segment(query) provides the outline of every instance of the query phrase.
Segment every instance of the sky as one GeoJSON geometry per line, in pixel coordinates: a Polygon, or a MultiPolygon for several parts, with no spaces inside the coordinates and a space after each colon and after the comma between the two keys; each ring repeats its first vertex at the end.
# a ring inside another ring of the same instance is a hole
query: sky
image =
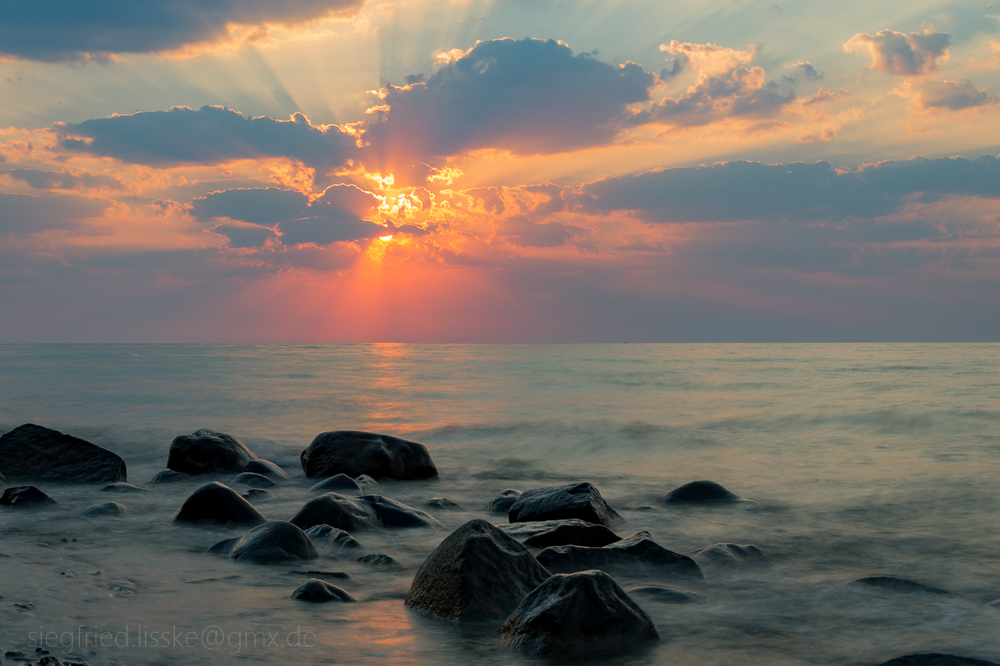
{"type": "Polygon", "coordinates": [[[0,27],[0,342],[586,342],[997,341],[1000,335],[1000,10],[981,2],[818,0],[672,2],[663,0],[113,0],[8,0],[0,27]]]}

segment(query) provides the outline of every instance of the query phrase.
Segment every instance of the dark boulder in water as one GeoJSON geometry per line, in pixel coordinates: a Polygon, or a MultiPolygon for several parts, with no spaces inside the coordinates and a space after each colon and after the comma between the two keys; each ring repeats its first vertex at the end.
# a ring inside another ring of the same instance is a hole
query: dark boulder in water
{"type": "Polygon", "coordinates": [[[685,484],[669,492],[662,498],[662,502],[668,504],[716,505],[733,504],[747,501],[714,481],[702,480],[685,484]]]}
{"type": "Polygon", "coordinates": [[[268,490],[261,488],[252,488],[241,494],[241,497],[251,502],[263,499],[270,496],[270,492],[268,490]]]}
{"type": "Polygon", "coordinates": [[[312,486],[309,490],[313,492],[335,492],[341,494],[361,495],[366,493],[361,486],[353,479],[345,474],[341,473],[326,479],[312,486]]]}
{"type": "Polygon", "coordinates": [[[638,573],[679,576],[699,579],[704,577],[697,563],[691,558],[664,548],[653,541],[649,532],[641,531],[627,538],[601,548],[577,546],[557,546],[544,549],[536,557],[541,564],[554,573],[566,573],[594,569],[605,571],[626,570],[633,574],[638,573]]]}
{"type": "Polygon", "coordinates": [[[378,482],[373,478],[366,474],[361,474],[354,478],[355,482],[359,484],[365,494],[371,494],[373,490],[378,488],[379,486],[378,482]]]}
{"type": "Polygon", "coordinates": [[[219,541],[208,548],[207,552],[224,554],[228,556],[231,555],[232,551],[236,544],[236,543],[240,541],[241,537],[235,537],[219,541]]]}
{"type": "Polygon", "coordinates": [[[327,555],[335,555],[340,554],[342,550],[360,548],[361,544],[348,532],[325,524],[309,527],[305,532],[313,542],[319,551],[327,555]]]}
{"type": "Polygon", "coordinates": [[[766,561],[763,552],[757,547],[753,545],[743,545],[731,543],[717,543],[696,552],[694,556],[703,561],[719,565],[740,567],[766,561]]]}
{"type": "Polygon", "coordinates": [[[312,578],[322,576],[324,580],[325,578],[350,579],[350,576],[344,572],[340,572],[316,570],[293,570],[284,575],[295,576],[308,576],[312,578]]]}
{"type": "Polygon", "coordinates": [[[287,479],[291,477],[279,466],[273,462],[258,458],[249,461],[243,469],[244,472],[260,474],[275,479],[287,479]]]}
{"type": "Polygon", "coordinates": [[[150,479],[148,483],[152,485],[168,484],[190,480],[192,476],[187,474],[168,469],[159,472],[150,479]]]}
{"type": "Polygon", "coordinates": [[[124,482],[116,482],[104,486],[101,490],[105,492],[120,494],[147,493],[149,489],[144,487],[124,482]]]}
{"type": "Polygon", "coordinates": [[[535,534],[523,541],[524,545],[537,548],[546,548],[554,546],[571,545],[591,547],[602,547],[620,541],[621,537],[603,525],[597,525],[574,520],[572,521],[560,521],[554,526],[544,531],[535,534]]]}
{"type": "Polygon", "coordinates": [[[539,488],[526,491],[512,504],[508,512],[509,523],[533,521],[568,519],[576,518],[590,523],[608,526],[620,517],[591,483],[585,482],[560,486],[539,488]]]}
{"type": "Polygon", "coordinates": [[[501,643],[530,656],[565,658],[589,658],[593,655],[624,652],[638,649],[658,640],[659,636],[651,619],[607,573],[600,571],[587,571],[578,573],[552,576],[525,597],[500,628],[501,643]]]}
{"type": "Polygon", "coordinates": [[[425,507],[438,510],[460,511],[462,508],[459,504],[445,497],[438,497],[428,500],[424,505],[425,507]]]}
{"type": "Polygon", "coordinates": [[[175,437],[169,448],[167,467],[172,470],[192,475],[211,473],[242,473],[250,461],[256,459],[256,455],[249,450],[242,442],[228,434],[204,427],[191,434],[175,437]]]}
{"type": "Polygon", "coordinates": [[[320,603],[331,602],[357,602],[358,599],[338,586],[333,585],[325,581],[313,578],[303,584],[292,593],[291,598],[297,600],[320,603]]]}
{"type": "Polygon", "coordinates": [[[253,526],[267,522],[266,518],[245,499],[232,489],[218,482],[211,482],[200,487],[187,498],[175,518],[175,522],[189,522],[194,523],[203,522],[237,526],[253,526]]]}
{"type": "Polygon", "coordinates": [[[6,488],[0,500],[0,506],[6,506],[19,509],[28,508],[40,508],[55,505],[57,502],[35,486],[20,486],[6,488]]]}
{"type": "Polygon", "coordinates": [[[85,517],[111,517],[124,516],[130,513],[129,509],[124,505],[117,502],[110,501],[93,505],[87,508],[82,514],[85,517]]]}
{"type": "Polygon", "coordinates": [[[403,565],[399,561],[387,554],[383,553],[374,553],[359,557],[356,561],[363,564],[377,568],[398,569],[402,569],[403,565]]]}
{"type": "Polygon", "coordinates": [[[0,437],[0,471],[9,481],[29,480],[40,481],[110,483],[127,480],[126,462],[118,455],[84,440],[47,428],[33,424],[24,424],[0,437]]]}
{"type": "Polygon", "coordinates": [[[507,514],[510,508],[518,498],[522,495],[521,491],[513,489],[504,489],[486,506],[486,510],[492,513],[498,513],[507,514]]]}
{"type": "Polygon", "coordinates": [[[523,543],[527,539],[535,535],[552,530],[556,527],[562,525],[585,526],[594,524],[578,519],[531,521],[520,523],[514,523],[498,524],[494,526],[499,529],[509,536],[523,543]]]}
{"type": "Polygon", "coordinates": [[[303,529],[324,524],[351,532],[382,527],[391,527],[398,528],[440,526],[439,522],[428,514],[391,499],[378,495],[365,495],[357,498],[340,495],[336,493],[326,493],[306,503],[290,521],[303,529]]]}
{"type": "Polygon", "coordinates": [[[890,576],[872,576],[860,578],[852,582],[853,585],[872,587],[893,592],[901,593],[950,594],[948,591],[941,589],[929,586],[909,580],[890,576]]]}
{"type": "Polygon", "coordinates": [[[937,653],[920,653],[900,657],[884,662],[879,666],[1000,666],[1000,664],[990,661],[937,653]]]}
{"type": "Polygon", "coordinates": [[[677,604],[700,602],[703,600],[702,596],[696,593],[685,590],[659,585],[641,585],[627,588],[627,592],[633,597],[641,597],[655,602],[677,604]]]}
{"type": "Polygon", "coordinates": [[[407,606],[444,618],[460,621],[502,620],[512,612],[524,596],[547,579],[550,575],[532,556],[526,548],[484,520],[476,519],[466,523],[452,533],[434,550],[417,571],[405,602],[407,606]]]}
{"type": "Polygon", "coordinates": [[[403,480],[414,480],[438,477],[438,472],[426,448],[421,444],[386,435],[357,431],[342,430],[322,433],[316,436],[311,444],[301,454],[302,467],[307,477],[332,476],[343,473],[353,477],[364,474],[376,478],[387,478],[403,480]]]}
{"type": "Polygon", "coordinates": [[[239,484],[255,488],[270,488],[276,485],[274,481],[268,477],[261,474],[250,472],[244,472],[234,477],[230,482],[231,485],[239,484]]]}
{"type": "Polygon", "coordinates": [[[231,554],[233,559],[261,564],[294,560],[307,561],[317,559],[320,555],[309,537],[298,527],[286,521],[271,521],[254,528],[245,534],[234,544],[231,554]]]}

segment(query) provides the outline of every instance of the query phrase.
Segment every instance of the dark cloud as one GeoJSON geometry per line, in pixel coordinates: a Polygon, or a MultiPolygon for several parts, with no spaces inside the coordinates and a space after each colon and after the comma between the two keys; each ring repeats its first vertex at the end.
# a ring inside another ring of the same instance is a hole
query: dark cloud
{"type": "Polygon", "coordinates": [[[914,99],[920,106],[926,109],[934,108],[956,110],[988,106],[998,103],[998,98],[987,91],[976,87],[969,79],[958,81],[923,81],[911,86],[910,90],[914,93],[914,99]]]}
{"type": "Polygon", "coordinates": [[[948,49],[953,42],[949,33],[926,29],[922,32],[902,33],[885,28],[874,35],[863,33],[858,33],[842,46],[845,52],[868,51],[872,58],[871,69],[885,71],[892,74],[903,76],[919,76],[936,71],[940,60],[947,56],[948,49]]]}
{"type": "Polygon", "coordinates": [[[798,62],[795,66],[807,79],[814,80],[822,79],[824,75],[820,73],[808,62],[798,62]]]}
{"type": "Polygon", "coordinates": [[[31,169],[15,169],[6,173],[11,177],[26,183],[33,189],[52,190],[50,189],[68,190],[75,189],[79,187],[120,189],[122,185],[120,181],[112,177],[88,173],[74,174],[63,171],[59,172],[31,169]]]}
{"type": "Polygon", "coordinates": [[[364,5],[364,0],[143,0],[139,2],[132,0],[6,0],[3,4],[3,15],[0,21],[0,53],[11,57],[49,62],[89,60],[106,60],[115,53],[146,53],[170,50],[188,45],[229,39],[227,25],[236,24],[256,27],[271,24],[292,25],[331,15],[350,15],[364,5]]]}
{"type": "Polygon", "coordinates": [[[287,246],[311,243],[318,245],[326,245],[337,242],[367,239],[392,233],[384,227],[346,214],[332,213],[327,215],[283,222],[279,226],[282,243],[287,246]]]}
{"type": "Polygon", "coordinates": [[[276,237],[274,229],[251,224],[230,223],[217,226],[211,229],[215,233],[227,237],[230,247],[237,248],[260,248],[269,240],[276,237]]]}
{"type": "Polygon", "coordinates": [[[196,111],[186,107],[176,107],[166,111],[142,112],[84,121],[78,124],[58,125],[57,129],[66,135],[61,142],[62,146],[70,150],[115,158],[123,162],[162,167],[185,164],[217,164],[241,159],[286,156],[325,171],[342,163],[355,151],[355,139],[335,126],[315,126],[300,112],[285,121],[264,117],[249,118],[235,111],[216,106],[205,106],[196,111]]]}
{"type": "Polygon", "coordinates": [[[308,207],[308,197],[298,191],[275,188],[264,188],[260,189],[236,189],[214,192],[192,201],[190,207],[192,216],[199,219],[226,218],[259,225],[274,225],[279,222],[304,216],[308,207]]]}
{"type": "Polygon", "coordinates": [[[0,193],[0,234],[14,233],[21,234],[28,234],[55,229],[66,229],[75,227],[80,221],[99,216],[112,204],[105,200],[87,198],[74,195],[48,196],[36,196],[24,194],[8,194],[0,193]]]}
{"type": "Polygon", "coordinates": [[[568,227],[556,222],[537,223],[524,216],[514,216],[503,221],[497,233],[513,244],[518,246],[544,248],[561,246],[569,240],[577,229],[573,227],[568,227]]]}

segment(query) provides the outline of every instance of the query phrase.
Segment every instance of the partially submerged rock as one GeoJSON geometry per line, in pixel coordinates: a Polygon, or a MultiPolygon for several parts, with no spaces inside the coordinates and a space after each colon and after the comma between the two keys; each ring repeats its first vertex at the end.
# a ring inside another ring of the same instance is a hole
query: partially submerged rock
{"type": "Polygon", "coordinates": [[[338,586],[333,585],[325,581],[314,578],[299,586],[292,594],[290,598],[298,600],[319,603],[332,602],[357,602],[358,599],[338,586]]]}
{"type": "Polygon", "coordinates": [[[704,598],[696,593],[680,589],[659,585],[640,585],[636,586],[632,586],[626,589],[630,596],[634,598],[638,597],[656,602],[663,603],[679,604],[701,602],[704,598]]]}
{"type": "Polygon", "coordinates": [[[659,636],[650,618],[609,575],[601,571],[586,571],[567,575],[554,575],[528,594],[500,627],[500,638],[502,643],[513,649],[531,656],[567,658],[588,658],[593,655],[631,651],[658,640],[659,636]]]}
{"type": "Polygon", "coordinates": [[[10,487],[6,488],[0,500],[0,506],[5,506],[18,509],[31,508],[39,508],[56,505],[56,501],[36,487],[30,486],[24,486],[10,487]]]}
{"type": "Polygon", "coordinates": [[[33,424],[24,424],[0,437],[0,471],[9,481],[29,480],[40,481],[108,483],[127,481],[127,471],[124,459],[112,452],[84,440],[47,428],[33,424]]]}
{"type": "Polygon", "coordinates": [[[306,503],[290,521],[303,529],[324,524],[351,532],[382,527],[395,527],[399,528],[441,526],[439,522],[428,514],[391,499],[378,495],[365,495],[357,498],[344,496],[336,493],[327,493],[306,503]]]}
{"type": "Polygon", "coordinates": [[[641,573],[661,575],[672,575],[699,579],[704,577],[697,563],[691,558],[664,548],[653,541],[649,532],[641,531],[627,538],[601,548],[577,546],[557,546],[544,549],[536,556],[539,562],[553,573],[566,573],[594,569],[607,570],[626,569],[631,573],[641,573]]]}
{"type": "Polygon", "coordinates": [[[524,545],[542,549],[554,546],[573,545],[591,547],[602,547],[620,541],[621,537],[603,525],[598,525],[575,520],[571,521],[559,521],[552,527],[544,531],[534,534],[523,541],[524,545]]]}
{"type": "Polygon", "coordinates": [[[101,490],[105,492],[120,494],[147,493],[149,489],[141,486],[135,485],[125,482],[116,482],[104,486],[101,490]]]}
{"type": "Polygon", "coordinates": [[[463,509],[459,504],[445,497],[436,497],[427,501],[424,506],[431,509],[440,510],[459,511],[463,509]]]}
{"type": "Polygon", "coordinates": [[[357,562],[370,566],[378,568],[395,569],[402,569],[403,565],[396,559],[385,553],[375,553],[366,555],[357,558],[357,562]]]}
{"type": "Polygon", "coordinates": [[[884,662],[879,666],[1000,666],[1000,664],[990,661],[938,653],[920,653],[900,657],[884,662]]]}
{"type": "Polygon", "coordinates": [[[909,580],[890,576],[871,576],[861,578],[852,582],[853,585],[871,587],[893,592],[910,594],[914,593],[935,594],[951,594],[947,591],[929,586],[909,580]]]}
{"type": "Polygon", "coordinates": [[[504,489],[486,506],[486,510],[492,513],[498,513],[507,514],[511,506],[521,495],[521,491],[513,489],[504,489]]]}
{"type": "Polygon", "coordinates": [[[276,485],[274,481],[268,477],[261,474],[250,472],[244,472],[239,474],[230,481],[231,486],[238,484],[256,488],[270,488],[276,485]]]}
{"type": "Polygon", "coordinates": [[[534,559],[526,548],[484,520],[476,519],[464,524],[447,537],[430,555],[417,571],[405,602],[407,606],[444,618],[460,621],[500,620],[511,613],[523,597],[549,577],[549,573],[534,559]]]}
{"type": "Polygon", "coordinates": [[[301,455],[302,467],[307,477],[330,476],[342,473],[352,476],[365,474],[377,478],[389,478],[403,480],[412,480],[438,477],[438,472],[426,448],[421,444],[386,435],[357,431],[342,430],[320,433],[301,455]]]}
{"type": "Polygon", "coordinates": [[[268,522],[266,518],[245,499],[232,489],[218,482],[212,482],[202,486],[193,492],[185,501],[176,517],[174,522],[188,522],[193,523],[204,522],[235,526],[253,526],[268,522]]]}
{"type": "Polygon", "coordinates": [[[753,564],[758,564],[765,561],[765,556],[759,548],[753,545],[743,545],[731,543],[717,543],[695,552],[695,557],[702,561],[725,566],[733,566],[740,567],[753,564]]]}
{"type": "Polygon", "coordinates": [[[228,434],[204,427],[191,434],[175,437],[169,448],[167,467],[172,470],[193,475],[209,473],[242,473],[250,461],[256,459],[256,455],[249,450],[242,442],[228,434]]]}
{"type": "Polygon", "coordinates": [[[87,508],[82,514],[85,517],[115,517],[128,515],[130,512],[126,506],[117,502],[110,501],[93,505],[87,508]]]}
{"type": "Polygon", "coordinates": [[[677,505],[716,505],[735,504],[748,501],[717,483],[707,480],[701,480],[685,484],[668,492],[662,499],[662,503],[677,505]]]}
{"type": "Polygon", "coordinates": [[[308,528],[305,532],[313,542],[317,549],[327,555],[338,555],[345,549],[356,549],[362,546],[349,532],[331,526],[325,523],[308,528]]]}
{"type": "Polygon", "coordinates": [[[190,480],[192,476],[187,474],[168,469],[166,469],[159,472],[150,479],[148,483],[152,485],[168,484],[190,480]]]}
{"type": "Polygon", "coordinates": [[[621,518],[604,499],[596,488],[587,482],[540,488],[524,491],[511,506],[508,512],[508,518],[510,523],[533,521],[568,519],[576,518],[590,523],[608,526],[621,518]]]}
{"type": "Polygon", "coordinates": [[[366,493],[361,486],[353,479],[345,474],[341,473],[326,479],[316,484],[309,489],[312,492],[335,492],[341,494],[361,495],[366,493]]]}
{"type": "Polygon", "coordinates": [[[254,528],[242,536],[233,546],[231,553],[233,559],[257,563],[258,564],[296,560],[307,561],[317,559],[319,554],[310,537],[295,525],[284,521],[271,521],[254,528]]]}
{"type": "Polygon", "coordinates": [[[270,496],[270,491],[260,488],[252,488],[241,494],[241,496],[251,502],[263,499],[270,496]]]}
{"type": "Polygon", "coordinates": [[[244,472],[260,474],[271,478],[281,480],[290,478],[283,468],[273,462],[258,458],[249,461],[244,468],[244,472]]]}

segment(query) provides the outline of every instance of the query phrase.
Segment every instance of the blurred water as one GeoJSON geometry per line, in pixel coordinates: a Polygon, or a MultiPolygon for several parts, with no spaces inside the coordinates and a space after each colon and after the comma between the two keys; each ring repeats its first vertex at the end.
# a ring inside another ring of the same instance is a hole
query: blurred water
{"type": "MultiPolygon", "coordinates": [[[[130,481],[142,483],[163,467],[171,438],[206,426],[233,433],[260,455],[284,465],[294,478],[257,506],[268,518],[287,519],[311,496],[297,456],[319,431],[364,428],[426,443],[442,474],[435,482],[383,483],[382,493],[418,507],[433,496],[448,496],[467,510],[437,515],[450,529],[485,513],[481,509],[498,490],[590,480],[628,520],[618,533],[649,529],[660,544],[686,554],[717,541],[753,543],[768,553],[770,566],[734,571],[707,568],[703,585],[680,585],[704,594],[704,604],[680,606],[643,602],[663,638],[652,650],[609,661],[618,664],[872,664],[913,651],[944,651],[1000,660],[999,611],[985,604],[1000,596],[1000,536],[994,528],[1000,503],[1000,344],[968,344],[774,345],[575,345],[533,346],[393,345],[294,346],[80,345],[0,346],[0,432],[30,421],[89,439],[126,457],[130,481]],[[656,500],[679,484],[705,477],[759,502],[758,509],[668,510],[656,500]],[[851,579],[878,573],[907,577],[954,592],[947,597],[903,596],[845,586],[851,579]]],[[[448,531],[412,530],[359,533],[365,552],[388,552],[408,566],[401,572],[372,571],[350,560],[324,560],[309,568],[346,571],[352,578],[342,584],[362,603],[313,607],[287,599],[300,580],[285,574],[293,567],[242,565],[200,552],[229,531],[174,527],[170,519],[198,482],[157,488],[145,497],[109,497],[94,487],[44,486],[60,503],[58,510],[26,516],[0,511],[0,648],[31,651],[39,633],[56,632],[92,664],[290,661],[305,664],[510,664],[525,661],[498,644],[492,629],[463,630],[404,610],[402,602],[414,571],[448,531]],[[207,628],[271,633],[266,645],[205,646],[200,634],[207,628]],[[128,626],[130,647],[80,647],[81,625],[119,634],[128,626]],[[110,498],[130,504],[136,515],[117,520],[80,518],[83,508],[110,498]],[[175,630],[198,634],[194,647],[179,644],[152,646],[149,634],[175,630]],[[286,644],[296,629],[316,634],[314,647],[286,644]]],[[[658,582],[622,575],[622,584],[658,582]]]]}

